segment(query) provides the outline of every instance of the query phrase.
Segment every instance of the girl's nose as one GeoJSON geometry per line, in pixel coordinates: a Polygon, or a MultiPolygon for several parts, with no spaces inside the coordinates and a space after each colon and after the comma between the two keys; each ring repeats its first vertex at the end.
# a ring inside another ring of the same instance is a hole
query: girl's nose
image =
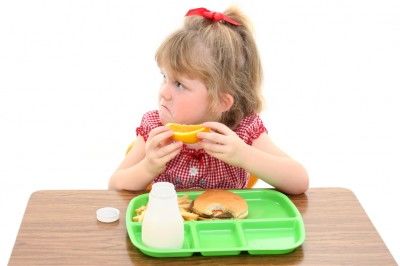
{"type": "Polygon", "coordinates": [[[165,99],[167,100],[171,99],[172,95],[171,85],[170,87],[168,84],[169,83],[165,83],[161,85],[160,92],[160,97],[165,99]]]}

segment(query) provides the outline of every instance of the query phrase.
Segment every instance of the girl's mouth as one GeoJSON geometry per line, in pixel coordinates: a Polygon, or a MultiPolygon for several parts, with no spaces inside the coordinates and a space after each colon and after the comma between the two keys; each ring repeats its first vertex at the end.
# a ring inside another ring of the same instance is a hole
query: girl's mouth
{"type": "Polygon", "coordinates": [[[168,112],[169,110],[165,105],[161,105],[161,107],[167,110],[168,112]]]}
{"type": "Polygon", "coordinates": [[[164,109],[171,117],[173,117],[172,113],[167,106],[163,105],[160,105],[160,109],[164,109]]]}

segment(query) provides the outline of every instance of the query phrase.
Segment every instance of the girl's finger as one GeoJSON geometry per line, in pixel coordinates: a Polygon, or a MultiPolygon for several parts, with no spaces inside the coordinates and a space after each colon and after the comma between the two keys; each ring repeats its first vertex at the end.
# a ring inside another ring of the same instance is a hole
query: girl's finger
{"type": "Polygon", "coordinates": [[[206,152],[219,153],[224,153],[226,150],[225,146],[223,145],[218,144],[214,143],[206,142],[201,142],[201,146],[206,152]]]}
{"type": "Polygon", "coordinates": [[[160,146],[164,146],[168,145],[172,143],[174,143],[174,141],[172,137],[168,138],[160,142],[160,146]]]}
{"type": "Polygon", "coordinates": [[[170,153],[175,152],[177,149],[179,152],[183,144],[182,142],[174,142],[172,143],[167,145],[163,147],[158,150],[157,155],[161,158],[169,154],[170,153]]]}
{"type": "Polygon", "coordinates": [[[223,159],[222,157],[223,153],[214,152],[206,150],[205,150],[207,154],[222,161],[224,161],[221,159],[223,159]]]}
{"type": "Polygon", "coordinates": [[[148,138],[150,139],[154,137],[156,135],[161,134],[159,133],[167,131],[170,129],[164,126],[160,126],[158,127],[157,127],[153,129],[149,132],[149,136],[148,138]]]}
{"type": "Polygon", "coordinates": [[[168,163],[170,161],[176,156],[177,156],[180,151],[180,149],[178,149],[168,154],[161,158],[161,162],[164,164],[168,163]]]}
{"type": "Polygon", "coordinates": [[[231,134],[232,130],[230,128],[223,124],[218,122],[203,122],[202,125],[209,128],[222,134],[227,135],[231,134]]]}
{"type": "Polygon", "coordinates": [[[207,140],[207,141],[215,143],[226,144],[226,136],[222,135],[218,133],[212,132],[199,132],[198,134],[197,132],[197,137],[203,140],[207,140]]]}
{"type": "Polygon", "coordinates": [[[156,135],[154,135],[150,140],[150,135],[149,137],[150,142],[151,140],[152,146],[157,146],[162,143],[167,141],[171,136],[172,138],[173,132],[171,130],[167,129],[166,131],[162,131],[156,135]]]}

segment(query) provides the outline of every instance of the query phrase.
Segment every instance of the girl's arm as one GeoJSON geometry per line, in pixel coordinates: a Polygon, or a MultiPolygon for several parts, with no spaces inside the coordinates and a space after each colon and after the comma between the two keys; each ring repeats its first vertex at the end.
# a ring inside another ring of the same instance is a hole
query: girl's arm
{"type": "Polygon", "coordinates": [[[139,136],[134,146],[124,160],[110,179],[109,184],[109,189],[126,190],[142,190],[146,188],[151,181],[165,170],[166,164],[176,156],[180,151],[182,147],[182,142],[173,142],[171,138],[173,134],[171,130],[164,126],[160,126],[151,130],[146,143],[141,135],[139,136]]]}
{"type": "Polygon", "coordinates": [[[263,133],[255,140],[251,146],[244,142],[238,135],[225,125],[217,122],[207,122],[202,124],[212,129],[214,132],[201,132],[196,135],[202,139],[201,145],[208,154],[231,165],[242,168],[273,186],[279,190],[289,194],[300,194],[305,192],[308,188],[309,184],[307,172],[302,165],[291,158],[277,147],[271,140],[267,134],[263,133]]]}
{"type": "Polygon", "coordinates": [[[152,171],[152,169],[147,160],[145,160],[145,142],[142,136],[138,136],[137,140],[132,148],[120,165],[111,177],[109,181],[109,189],[122,190],[141,190],[145,189],[150,182],[154,179],[155,175],[152,171]]]}
{"type": "Polygon", "coordinates": [[[248,145],[244,146],[241,167],[252,173],[254,175],[271,185],[275,187],[279,190],[289,194],[300,194],[305,192],[309,186],[309,182],[308,175],[304,167],[298,162],[291,158],[277,147],[266,133],[262,133],[255,141],[254,139],[252,146],[248,145]]]}

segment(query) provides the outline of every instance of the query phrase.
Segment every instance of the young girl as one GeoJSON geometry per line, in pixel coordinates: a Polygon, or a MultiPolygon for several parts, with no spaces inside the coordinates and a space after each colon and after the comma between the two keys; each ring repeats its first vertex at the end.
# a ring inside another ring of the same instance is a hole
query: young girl
{"type": "Polygon", "coordinates": [[[156,60],[161,70],[163,81],[159,93],[159,109],[144,114],[140,125],[136,130],[138,137],[133,148],[110,179],[109,184],[110,189],[127,190],[143,190],[153,182],[167,181],[172,183],[179,189],[204,188],[240,189],[245,187],[251,173],[281,191],[291,194],[299,194],[308,190],[308,175],[302,165],[291,158],[277,147],[271,140],[263,123],[258,114],[262,104],[260,92],[262,73],[259,55],[247,19],[236,9],[230,8],[223,13],[212,12],[202,8],[187,11],[183,27],[170,35],[161,45],[156,54],[156,60]],[[163,125],[169,122],[184,124],[202,124],[212,131],[197,133],[200,142],[188,145],[172,141],[173,132],[163,125]]]}

